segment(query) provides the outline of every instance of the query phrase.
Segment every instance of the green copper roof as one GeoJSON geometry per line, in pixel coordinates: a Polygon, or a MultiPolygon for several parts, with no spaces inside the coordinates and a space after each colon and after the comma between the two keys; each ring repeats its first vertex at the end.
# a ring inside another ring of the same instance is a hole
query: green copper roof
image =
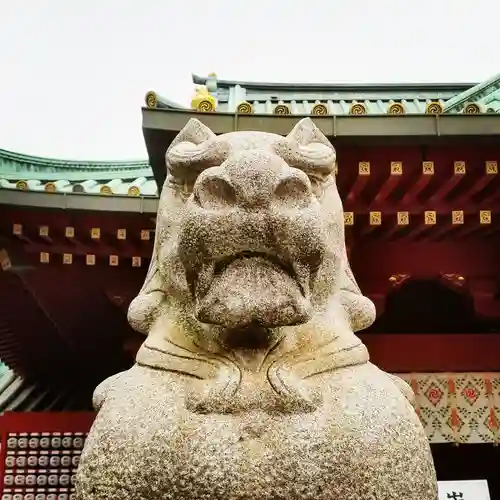
{"type": "Polygon", "coordinates": [[[204,77],[193,74],[193,82],[198,85],[205,85],[210,93],[217,99],[217,111],[263,114],[335,115],[354,114],[412,114],[435,113],[459,113],[496,112],[500,105],[497,98],[488,106],[489,96],[500,87],[499,78],[495,77],[481,84],[467,83],[443,83],[335,84],[249,82],[226,80],[218,80],[215,75],[204,77]],[[471,103],[477,103],[476,107],[466,107],[471,103]]]}
{"type": "MultiPolygon", "coordinates": [[[[219,80],[214,73],[206,77],[193,74],[193,82],[198,85],[205,85],[208,91],[217,101],[217,111],[234,113],[320,115],[373,114],[472,113],[500,113],[500,74],[480,84],[463,83],[351,84],[279,83],[219,80]]],[[[48,192],[152,197],[156,197],[158,193],[152,170],[147,160],[121,161],[72,161],[25,155],[0,149],[0,189],[48,192]]],[[[178,110],[186,108],[151,91],[146,94],[145,100],[148,107],[178,110]]]]}
{"type": "Polygon", "coordinates": [[[478,112],[497,112],[498,108],[497,104],[499,100],[500,80],[500,74],[498,74],[484,82],[480,83],[455,96],[446,102],[444,109],[445,112],[456,112],[454,113],[464,112],[468,104],[474,104],[478,105],[478,112]]]}
{"type": "Polygon", "coordinates": [[[20,154],[0,149],[0,188],[25,190],[69,193],[73,192],[87,194],[108,194],[138,196],[156,196],[157,190],[152,171],[147,160],[127,161],[71,161],[45,158],[20,154]]]}

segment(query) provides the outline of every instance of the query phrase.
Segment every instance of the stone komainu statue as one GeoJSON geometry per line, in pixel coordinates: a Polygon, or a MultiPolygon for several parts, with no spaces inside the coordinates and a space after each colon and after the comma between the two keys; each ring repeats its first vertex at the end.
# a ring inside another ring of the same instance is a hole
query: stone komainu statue
{"type": "Polygon", "coordinates": [[[77,478],[79,500],[200,500],[205,499],[236,500],[325,499],[350,500],[436,500],[438,490],[428,441],[411,404],[411,391],[406,384],[370,364],[367,350],[353,333],[370,325],[376,315],[372,302],[361,294],[349,267],[344,240],[343,212],[334,177],[335,150],[310,119],[304,119],[286,137],[260,132],[236,132],[217,136],[198,120],[191,120],[173,142],[166,153],[167,178],[160,198],[154,253],[144,286],[129,308],[129,322],[147,337],[138,353],[135,366],[103,382],[95,391],[94,403],[99,412],[85,446],[77,478]]]}

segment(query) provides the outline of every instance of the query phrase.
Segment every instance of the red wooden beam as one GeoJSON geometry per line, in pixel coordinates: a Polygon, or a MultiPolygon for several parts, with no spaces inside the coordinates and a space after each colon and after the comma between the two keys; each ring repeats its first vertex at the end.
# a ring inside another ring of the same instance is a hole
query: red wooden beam
{"type": "Polygon", "coordinates": [[[376,207],[380,207],[386,200],[389,195],[391,194],[401,181],[402,176],[398,175],[390,175],[385,181],[381,188],[370,205],[371,210],[376,207]]]}
{"type": "Polygon", "coordinates": [[[394,221],[390,220],[390,224],[389,229],[385,231],[383,235],[384,239],[388,240],[392,239],[395,235],[403,229],[409,226],[410,222],[410,213],[407,211],[398,211],[396,215],[396,220],[394,221]]]}
{"type": "Polygon", "coordinates": [[[363,239],[366,238],[376,230],[382,226],[383,222],[383,216],[382,212],[378,211],[370,211],[368,215],[368,225],[361,229],[360,234],[359,232],[359,237],[363,239]]]}
{"type": "Polygon", "coordinates": [[[421,222],[417,225],[408,233],[407,238],[415,240],[419,238],[422,234],[426,233],[430,233],[432,229],[436,226],[437,222],[437,211],[429,210],[424,212],[423,216],[421,216],[421,222]]]}
{"type": "Polygon", "coordinates": [[[423,191],[434,177],[434,163],[429,161],[423,161],[422,164],[422,174],[409,190],[404,196],[401,201],[401,207],[408,207],[411,205],[420,205],[417,199],[418,195],[423,191]]]}
{"type": "Polygon", "coordinates": [[[431,196],[427,202],[430,205],[442,205],[442,200],[461,182],[466,179],[466,175],[457,173],[443,182],[436,192],[431,196]]]}
{"type": "Polygon", "coordinates": [[[358,174],[353,185],[347,194],[345,203],[347,207],[348,206],[352,205],[359,196],[367,184],[370,177],[370,162],[359,162],[358,167],[358,174]]]}
{"type": "Polygon", "coordinates": [[[27,237],[25,229],[22,224],[14,223],[12,226],[12,233],[14,237],[18,239],[18,241],[22,241],[21,242],[30,244],[32,241],[31,239],[27,237]]]}
{"type": "Polygon", "coordinates": [[[480,227],[484,230],[481,231],[481,237],[488,238],[494,235],[497,236],[500,234],[500,221],[498,221],[488,226],[490,227],[480,227]]]}
{"type": "Polygon", "coordinates": [[[464,224],[462,228],[453,235],[457,238],[461,238],[462,239],[480,231],[485,235],[491,231],[492,227],[492,216],[490,211],[484,211],[474,215],[471,214],[468,218],[469,219],[467,225],[464,224]]]}
{"type": "Polygon", "coordinates": [[[401,181],[403,177],[403,166],[402,162],[391,162],[391,169],[390,174],[385,180],[383,184],[370,205],[370,210],[374,209],[381,206],[401,181]]]}
{"type": "Polygon", "coordinates": [[[375,334],[367,333],[359,335],[369,350],[372,362],[384,370],[393,373],[424,372],[443,372],[496,371],[500,370],[500,334],[375,334]]]}
{"type": "Polygon", "coordinates": [[[454,206],[458,209],[463,209],[466,205],[470,205],[470,201],[473,196],[479,193],[485,189],[495,178],[495,174],[490,174],[484,176],[480,178],[467,189],[460,197],[453,201],[454,206]]]}
{"type": "Polygon", "coordinates": [[[500,190],[495,191],[485,198],[481,200],[480,205],[483,207],[490,206],[495,204],[500,201],[500,190]]]}
{"type": "Polygon", "coordinates": [[[452,211],[450,219],[446,222],[443,223],[432,232],[431,239],[433,240],[437,240],[449,235],[449,233],[455,230],[459,229],[464,226],[465,220],[465,215],[463,210],[455,210],[457,211],[452,211]]]}

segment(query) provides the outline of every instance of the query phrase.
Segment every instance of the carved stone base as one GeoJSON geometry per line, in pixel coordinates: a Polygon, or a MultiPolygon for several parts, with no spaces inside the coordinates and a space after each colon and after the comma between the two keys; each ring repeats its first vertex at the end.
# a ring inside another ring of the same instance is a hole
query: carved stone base
{"type": "Polygon", "coordinates": [[[323,404],[313,413],[284,413],[272,410],[272,397],[263,390],[261,408],[253,402],[246,412],[222,414],[195,414],[185,408],[186,395],[193,382],[191,377],[137,366],[107,381],[98,390],[102,407],[86,443],[78,474],[77,488],[79,500],[199,500],[206,499],[235,500],[355,500],[437,500],[437,486],[429,445],[418,418],[407,399],[389,376],[369,363],[340,369],[314,378],[316,385],[323,390],[323,404]]]}

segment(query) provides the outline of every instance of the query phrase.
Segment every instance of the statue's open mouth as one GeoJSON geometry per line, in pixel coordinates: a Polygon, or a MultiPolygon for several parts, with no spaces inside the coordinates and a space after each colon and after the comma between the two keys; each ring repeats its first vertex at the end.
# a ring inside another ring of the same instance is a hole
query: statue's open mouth
{"type": "Polygon", "coordinates": [[[246,251],[204,263],[194,280],[194,293],[196,304],[196,318],[205,323],[222,325],[231,328],[238,328],[253,324],[270,328],[304,323],[309,320],[311,305],[309,296],[310,270],[305,266],[272,253],[246,251]]]}

